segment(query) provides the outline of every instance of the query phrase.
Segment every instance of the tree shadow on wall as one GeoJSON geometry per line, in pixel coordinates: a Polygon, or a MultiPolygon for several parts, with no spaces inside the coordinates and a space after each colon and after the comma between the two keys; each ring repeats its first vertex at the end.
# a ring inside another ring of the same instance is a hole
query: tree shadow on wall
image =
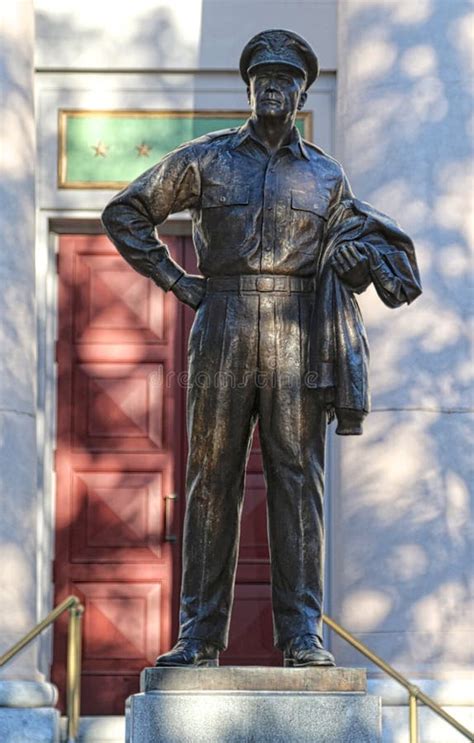
{"type": "MultiPolygon", "coordinates": [[[[473,466],[466,443],[472,436],[472,401],[469,353],[470,333],[466,321],[469,265],[468,224],[472,188],[470,128],[472,121],[472,87],[467,71],[470,54],[468,39],[472,21],[467,3],[431,0],[415,3],[390,3],[374,0],[354,8],[349,20],[348,98],[357,95],[357,104],[340,99],[340,119],[351,167],[350,176],[356,194],[397,219],[416,242],[424,293],[412,307],[393,312],[383,307],[371,289],[360,299],[371,346],[373,410],[366,423],[364,439],[340,443],[343,496],[336,497],[337,527],[345,537],[334,535],[335,572],[340,582],[333,593],[341,620],[396,666],[417,674],[459,669],[469,664],[469,581],[472,547],[467,529],[473,466]]],[[[360,657],[336,640],[335,647],[343,663],[360,663],[360,657]]]]}

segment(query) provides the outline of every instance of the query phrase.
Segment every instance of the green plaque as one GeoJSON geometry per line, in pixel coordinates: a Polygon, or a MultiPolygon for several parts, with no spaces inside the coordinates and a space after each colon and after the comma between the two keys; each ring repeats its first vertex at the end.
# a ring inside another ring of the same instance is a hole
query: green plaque
{"type": "MultiPolygon", "coordinates": [[[[212,131],[241,126],[249,116],[247,111],[141,111],[133,110],[105,111],[61,110],[59,114],[59,141],[58,184],[60,188],[118,189],[123,187],[161,159],[166,154],[183,143],[212,131]]],[[[305,138],[311,138],[311,112],[298,113],[297,127],[305,138]]]]}

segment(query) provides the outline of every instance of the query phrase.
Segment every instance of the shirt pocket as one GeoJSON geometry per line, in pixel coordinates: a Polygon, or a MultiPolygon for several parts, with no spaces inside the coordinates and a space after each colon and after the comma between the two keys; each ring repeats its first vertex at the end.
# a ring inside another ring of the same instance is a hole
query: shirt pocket
{"type": "Polygon", "coordinates": [[[226,249],[234,250],[248,241],[251,224],[249,209],[249,186],[241,184],[235,184],[229,183],[228,185],[214,184],[208,184],[204,186],[201,201],[201,227],[203,240],[201,261],[212,254],[217,250],[221,256],[226,249]]]}
{"type": "Polygon", "coordinates": [[[316,215],[324,220],[327,208],[327,200],[320,194],[309,191],[306,191],[291,189],[291,203],[292,209],[302,211],[309,212],[316,215]]]}
{"type": "Polygon", "coordinates": [[[291,195],[290,224],[291,242],[294,250],[313,255],[317,254],[325,228],[328,203],[324,196],[310,189],[303,191],[303,190],[291,189],[291,195]]]}
{"type": "Polygon", "coordinates": [[[236,206],[244,206],[249,204],[249,187],[241,185],[229,186],[225,185],[209,185],[205,187],[202,196],[202,209],[213,208],[224,208],[236,206]]]}

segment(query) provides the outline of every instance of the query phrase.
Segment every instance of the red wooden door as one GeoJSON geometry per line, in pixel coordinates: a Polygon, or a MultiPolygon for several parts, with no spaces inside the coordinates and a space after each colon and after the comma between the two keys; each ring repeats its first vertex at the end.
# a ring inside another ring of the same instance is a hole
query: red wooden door
{"type": "MultiPolygon", "coordinates": [[[[177,629],[186,444],[184,416],[185,387],[180,373],[185,370],[187,336],[194,314],[130,268],[104,235],[69,235],[60,237],[59,253],[58,332],[57,357],[58,381],[57,482],[55,580],[56,603],[72,592],[84,602],[82,714],[122,714],[125,697],[138,690],[139,671],[172,645],[177,629]]],[[[273,650],[264,484],[258,448],[254,446],[248,467],[246,495],[230,645],[221,662],[236,664],[270,664],[279,662],[279,654],[273,650]]],[[[64,617],[55,633],[53,680],[64,690],[66,621],[64,617]]],[[[195,270],[193,246],[189,238],[170,237],[166,239],[177,261],[191,271],[195,270]]]]}
{"type": "MultiPolygon", "coordinates": [[[[152,664],[157,653],[168,648],[173,638],[177,599],[173,590],[179,571],[179,553],[173,542],[167,540],[173,530],[170,496],[182,490],[183,438],[182,397],[174,375],[183,368],[183,319],[176,300],[130,269],[105,236],[61,236],[59,249],[58,420],[56,468],[57,485],[55,580],[56,602],[73,592],[85,603],[83,667],[83,714],[123,713],[123,699],[138,688],[138,675],[143,666],[152,664]]],[[[57,630],[53,679],[63,688],[65,621],[57,630]]],[[[175,237],[169,241],[178,261],[183,259],[184,239],[175,237]]]]}

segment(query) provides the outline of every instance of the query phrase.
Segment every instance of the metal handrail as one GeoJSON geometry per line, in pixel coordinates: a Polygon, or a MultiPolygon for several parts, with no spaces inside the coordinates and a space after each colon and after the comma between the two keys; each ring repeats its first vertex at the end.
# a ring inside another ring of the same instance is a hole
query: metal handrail
{"type": "Polygon", "coordinates": [[[69,610],[67,657],[67,737],[68,743],[75,743],[78,732],[80,713],[80,686],[81,664],[81,622],[84,608],[77,597],[70,596],[53,609],[49,614],[10,649],[0,657],[0,668],[6,664],[25,647],[31,642],[45,629],[56,621],[65,611],[69,610]]]}
{"type": "MultiPolygon", "coordinates": [[[[81,638],[81,622],[84,608],[77,597],[70,596],[49,613],[46,617],[10,649],[0,657],[0,668],[5,665],[45,629],[52,624],[67,610],[69,610],[67,660],[67,743],[75,743],[78,731],[80,714],[81,638]]],[[[348,631],[327,615],[322,615],[323,622],[331,629],[396,681],[408,691],[409,721],[409,735],[410,743],[418,743],[418,701],[428,707],[469,740],[474,742],[474,735],[421,690],[348,631]]]]}
{"type": "Polygon", "coordinates": [[[323,615],[322,619],[325,624],[347,642],[390,676],[408,691],[409,721],[409,737],[410,743],[418,743],[418,702],[422,703],[429,708],[469,740],[474,742],[474,734],[449,714],[432,699],[389,664],[372,651],[347,630],[327,615],[323,615]]]}

